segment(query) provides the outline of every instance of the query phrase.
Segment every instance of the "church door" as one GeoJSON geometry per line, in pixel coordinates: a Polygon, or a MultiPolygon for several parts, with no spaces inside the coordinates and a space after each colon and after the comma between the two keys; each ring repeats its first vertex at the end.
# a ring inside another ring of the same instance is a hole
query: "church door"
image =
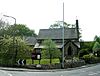
{"type": "Polygon", "coordinates": [[[70,45],[68,48],[68,55],[71,56],[72,54],[72,49],[70,45]]]}

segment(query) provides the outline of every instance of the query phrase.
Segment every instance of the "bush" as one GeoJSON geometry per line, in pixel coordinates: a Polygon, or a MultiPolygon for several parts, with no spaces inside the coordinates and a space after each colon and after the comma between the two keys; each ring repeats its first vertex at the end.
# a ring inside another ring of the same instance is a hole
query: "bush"
{"type": "Polygon", "coordinates": [[[64,66],[65,64],[65,68],[72,68],[81,66],[85,65],[85,61],[77,58],[76,58],[72,60],[66,60],[64,66]]]}
{"type": "Polygon", "coordinates": [[[84,49],[80,50],[78,54],[79,58],[83,57],[85,55],[89,54],[88,49],[84,49]]]}
{"type": "Polygon", "coordinates": [[[100,62],[100,58],[96,57],[92,54],[87,54],[89,55],[84,55],[83,58],[87,64],[88,63],[91,64],[92,63],[96,63],[100,62]]]}

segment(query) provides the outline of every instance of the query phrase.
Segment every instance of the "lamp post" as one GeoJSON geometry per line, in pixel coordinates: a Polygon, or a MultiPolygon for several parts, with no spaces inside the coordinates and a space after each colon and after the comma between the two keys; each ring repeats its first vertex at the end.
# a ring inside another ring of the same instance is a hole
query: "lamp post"
{"type": "Polygon", "coordinates": [[[11,16],[5,15],[2,16],[8,17],[14,19],[15,23],[14,21],[14,25],[16,25],[16,18],[11,16]]]}
{"type": "Polygon", "coordinates": [[[61,66],[64,70],[64,1],[63,3],[63,21],[62,34],[62,43],[63,41],[62,46],[63,44],[62,51],[62,65],[61,66]]]}
{"type": "MultiPolygon", "coordinates": [[[[15,29],[13,29],[13,50],[14,52],[15,44],[15,29]]],[[[16,18],[11,16],[5,15],[2,16],[8,17],[14,19],[14,26],[16,26],[16,18]]],[[[16,63],[17,50],[15,52],[15,58],[14,63],[16,63]]]]}

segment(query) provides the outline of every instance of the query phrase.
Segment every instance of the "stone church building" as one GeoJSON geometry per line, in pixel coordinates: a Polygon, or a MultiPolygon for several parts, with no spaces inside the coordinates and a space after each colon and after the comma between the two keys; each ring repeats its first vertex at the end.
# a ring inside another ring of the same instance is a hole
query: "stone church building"
{"type": "MultiPolygon", "coordinates": [[[[76,22],[75,27],[69,28],[64,28],[64,55],[65,57],[69,57],[74,56],[78,54],[78,51],[80,47],[79,36],[79,29],[78,20],[76,20],[76,22]]],[[[55,29],[40,29],[37,39],[37,43],[35,45],[34,49],[37,53],[40,52],[41,52],[41,51],[44,47],[42,44],[42,42],[46,39],[51,39],[56,43],[56,47],[62,51],[63,46],[63,42],[62,38],[63,34],[62,33],[63,29],[61,28],[57,28],[55,29]]]]}

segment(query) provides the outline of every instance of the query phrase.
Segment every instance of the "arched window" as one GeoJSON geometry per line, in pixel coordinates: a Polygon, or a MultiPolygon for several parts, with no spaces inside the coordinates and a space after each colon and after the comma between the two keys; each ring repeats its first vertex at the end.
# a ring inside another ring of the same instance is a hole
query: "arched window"
{"type": "Polygon", "coordinates": [[[72,49],[70,45],[68,48],[68,55],[72,55],[72,49]]]}

